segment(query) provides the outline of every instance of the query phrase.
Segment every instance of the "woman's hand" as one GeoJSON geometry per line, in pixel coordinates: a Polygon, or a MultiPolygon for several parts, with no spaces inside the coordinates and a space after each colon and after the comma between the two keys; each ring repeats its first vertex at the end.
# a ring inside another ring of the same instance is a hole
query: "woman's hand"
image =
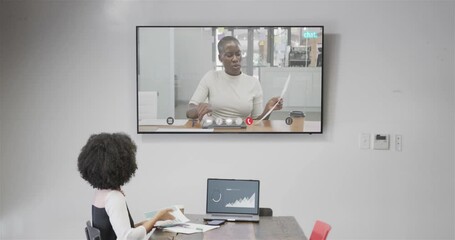
{"type": "Polygon", "coordinates": [[[271,110],[281,110],[283,106],[283,99],[278,97],[272,97],[265,105],[263,113],[258,117],[255,119],[263,119],[268,120],[271,114],[271,110]]]}
{"type": "Polygon", "coordinates": [[[194,119],[198,119],[200,122],[204,115],[205,115],[212,112],[212,107],[210,104],[206,103],[201,103],[197,105],[196,105],[192,103],[190,105],[189,103],[189,108],[186,113],[187,118],[194,119]]]}
{"type": "Polygon", "coordinates": [[[156,215],[152,218],[148,220],[142,222],[135,225],[136,227],[141,225],[145,228],[147,233],[149,233],[154,227],[157,221],[168,220],[172,220],[176,218],[170,213],[174,210],[170,208],[169,209],[165,209],[158,211],[156,215]]]}
{"type": "Polygon", "coordinates": [[[176,218],[170,213],[174,210],[170,208],[167,209],[164,209],[157,212],[156,217],[156,218],[158,221],[165,220],[173,220],[176,218]]]}
{"type": "Polygon", "coordinates": [[[202,120],[203,116],[207,114],[212,112],[212,108],[211,104],[205,103],[199,103],[201,104],[197,105],[196,110],[198,115],[197,115],[200,122],[202,120]]]}
{"type": "Polygon", "coordinates": [[[266,106],[266,110],[267,112],[274,107],[273,111],[274,110],[281,110],[283,106],[283,99],[278,97],[273,97],[267,102],[266,106]],[[278,105],[277,103],[278,101],[278,105]],[[276,107],[275,105],[276,103],[276,107]]]}

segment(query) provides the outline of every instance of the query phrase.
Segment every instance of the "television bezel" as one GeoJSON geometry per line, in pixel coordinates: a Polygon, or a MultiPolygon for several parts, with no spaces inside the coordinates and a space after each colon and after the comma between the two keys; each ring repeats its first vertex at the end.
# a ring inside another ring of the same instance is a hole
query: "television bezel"
{"type": "Polygon", "coordinates": [[[324,25],[235,25],[237,26],[229,25],[137,25],[136,28],[136,77],[136,124],[137,134],[206,134],[210,135],[215,134],[245,134],[249,135],[254,134],[295,134],[302,135],[323,134],[324,126],[324,68],[325,36],[325,32],[324,25]],[[232,131],[217,131],[207,132],[203,131],[199,132],[173,131],[139,131],[139,116],[139,29],[144,28],[262,28],[276,27],[291,28],[295,27],[302,28],[306,27],[311,28],[321,28],[322,36],[322,49],[321,82],[321,96],[320,101],[321,101],[320,124],[320,131],[316,132],[286,132],[282,131],[278,132],[274,132],[270,131],[266,132],[232,131]]]}

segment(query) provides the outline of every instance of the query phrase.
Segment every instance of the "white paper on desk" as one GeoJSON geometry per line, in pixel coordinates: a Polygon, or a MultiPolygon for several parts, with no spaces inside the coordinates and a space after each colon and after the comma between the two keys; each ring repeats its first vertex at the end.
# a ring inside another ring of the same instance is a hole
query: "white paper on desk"
{"type": "MultiPolygon", "coordinates": [[[[286,92],[290,81],[291,75],[289,74],[287,79],[283,87],[281,94],[279,98],[279,100],[283,99],[284,96],[286,92]]],[[[259,123],[267,117],[274,109],[278,104],[279,102],[278,100],[275,105],[259,120],[254,122],[257,124],[259,123]]]]}
{"type": "MultiPolygon", "coordinates": [[[[173,220],[157,221],[155,224],[156,227],[164,227],[177,225],[189,222],[190,221],[180,210],[177,206],[173,206],[168,208],[174,209],[173,210],[173,211],[169,213],[175,217],[175,219],[173,220]]],[[[154,217],[157,213],[159,211],[152,211],[144,214],[145,216],[145,218],[150,219],[154,217]]]]}
{"type": "Polygon", "coordinates": [[[164,228],[163,230],[166,231],[178,233],[190,234],[200,232],[204,232],[217,228],[221,227],[219,226],[214,226],[201,224],[191,223],[185,223],[187,224],[182,224],[177,226],[169,227],[164,228]]]}
{"type": "Polygon", "coordinates": [[[169,227],[163,228],[163,231],[178,233],[189,234],[200,232],[202,232],[202,231],[194,229],[188,228],[181,226],[172,226],[174,227],[169,227]]]}

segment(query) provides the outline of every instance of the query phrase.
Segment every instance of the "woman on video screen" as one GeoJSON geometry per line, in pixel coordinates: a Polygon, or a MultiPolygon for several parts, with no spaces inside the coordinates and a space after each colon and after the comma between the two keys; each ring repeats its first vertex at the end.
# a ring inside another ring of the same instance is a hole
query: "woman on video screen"
{"type": "Polygon", "coordinates": [[[254,119],[262,119],[271,110],[278,110],[282,109],[282,100],[278,97],[274,97],[269,100],[263,108],[263,95],[262,88],[258,79],[241,72],[241,65],[242,55],[239,41],[235,38],[231,36],[226,36],[219,41],[217,47],[219,52],[218,57],[224,67],[224,71],[211,70],[204,75],[190,100],[188,110],[186,114],[188,118],[201,120],[206,115],[212,115],[213,117],[228,118],[242,118],[251,117],[254,119]]]}

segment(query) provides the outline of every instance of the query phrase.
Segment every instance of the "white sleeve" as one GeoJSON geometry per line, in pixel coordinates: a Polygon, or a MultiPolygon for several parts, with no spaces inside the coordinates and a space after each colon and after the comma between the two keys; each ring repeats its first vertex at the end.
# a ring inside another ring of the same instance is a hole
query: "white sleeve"
{"type": "Polygon", "coordinates": [[[208,71],[210,72],[206,73],[199,83],[192,97],[191,98],[189,103],[192,104],[198,105],[203,102],[205,102],[209,95],[209,89],[207,81],[210,79],[208,78],[213,78],[213,74],[214,75],[212,71],[208,71]]]}
{"type": "Polygon", "coordinates": [[[141,226],[134,228],[131,227],[127,208],[126,201],[124,196],[121,192],[117,191],[111,191],[106,197],[105,208],[107,213],[109,217],[109,220],[117,237],[117,240],[146,240],[146,231],[145,227],[141,226]]]}

